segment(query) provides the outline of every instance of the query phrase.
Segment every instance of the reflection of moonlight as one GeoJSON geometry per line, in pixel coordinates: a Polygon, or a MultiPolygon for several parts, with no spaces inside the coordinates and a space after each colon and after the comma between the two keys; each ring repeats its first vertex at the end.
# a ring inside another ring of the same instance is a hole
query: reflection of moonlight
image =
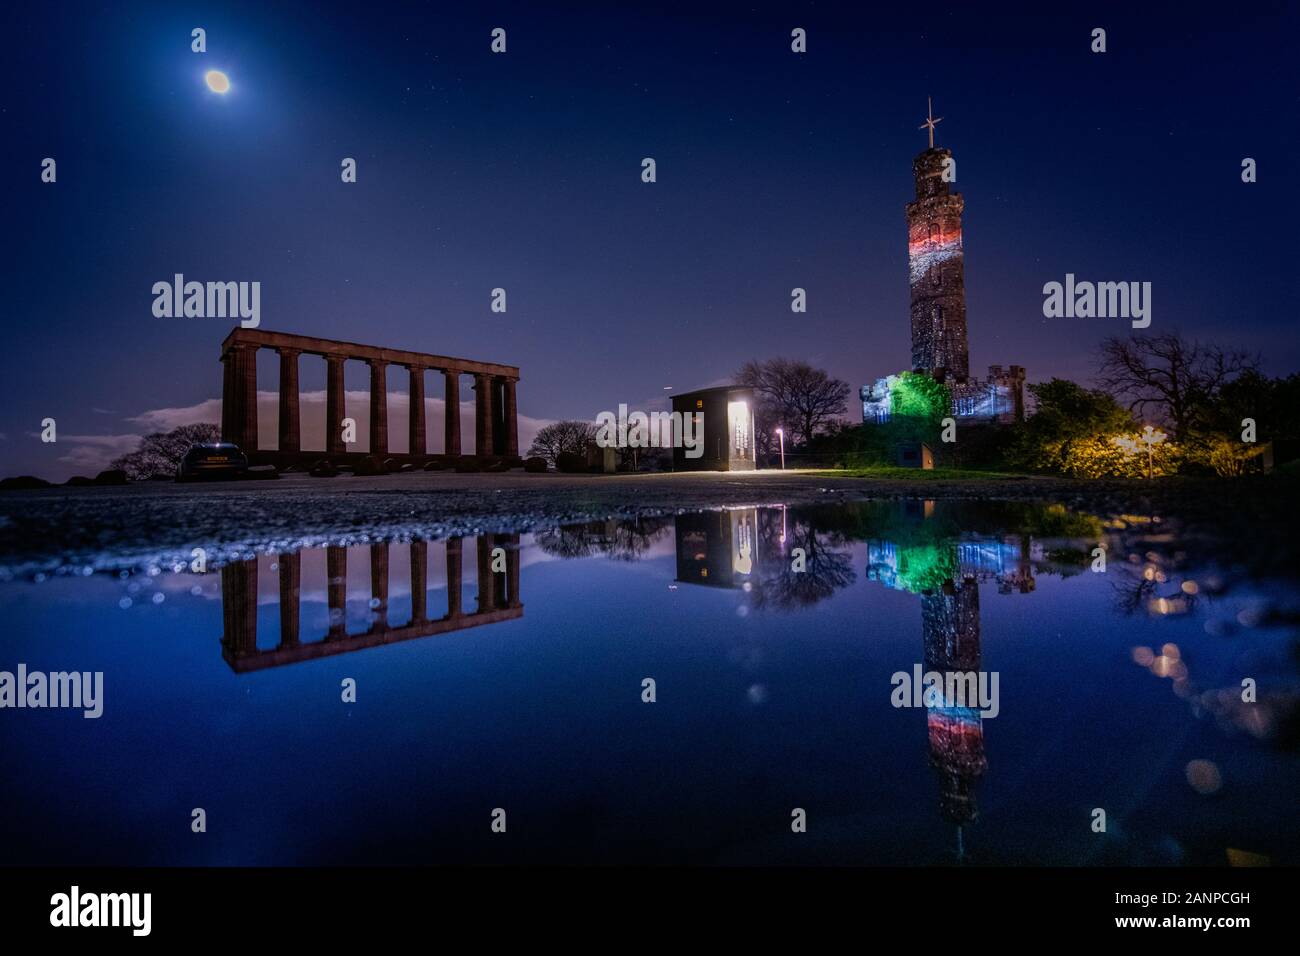
{"type": "Polygon", "coordinates": [[[230,83],[228,77],[223,72],[216,70],[210,70],[205,75],[205,81],[210,90],[219,94],[223,94],[229,91],[230,87],[230,83]]]}

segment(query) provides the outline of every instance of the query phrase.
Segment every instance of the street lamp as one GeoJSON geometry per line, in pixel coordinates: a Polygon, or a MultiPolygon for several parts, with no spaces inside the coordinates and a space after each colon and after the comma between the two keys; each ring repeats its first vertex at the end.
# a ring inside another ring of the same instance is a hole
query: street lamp
{"type": "Polygon", "coordinates": [[[780,452],[781,470],[784,470],[785,466],[784,461],[784,438],[783,429],[778,427],[776,430],[780,443],[780,452]]]}
{"type": "Polygon", "coordinates": [[[1146,444],[1148,455],[1148,480],[1151,480],[1153,472],[1153,445],[1163,443],[1167,436],[1164,432],[1154,428],[1150,425],[1146,425],[1140,439],[1146,444]]]}

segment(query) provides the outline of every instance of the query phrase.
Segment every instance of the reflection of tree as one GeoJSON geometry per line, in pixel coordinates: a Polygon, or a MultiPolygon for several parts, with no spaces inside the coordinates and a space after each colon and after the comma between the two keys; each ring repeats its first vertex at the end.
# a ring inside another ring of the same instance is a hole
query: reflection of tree
{"type": "Polygon", "coordinates": [[[856,580],[851,553],[834,549],[827,535],[820,535],[814,524],[804,521],[787,521],[785,542],[781,543],[782,517],[781,511],[767,511],[760,523],[759,536],[762,549],[771,559],[762,561],[762,569],[769,572],[754,583],[751,593],[754,608],[784,610],[808,606],[828,598],[856,580]],[[805,569],[800,572],[793,571],[791,554],[798,547],[805,552],[805,569]]]}
{"type": "Polygon", "coordinates": [[[582,558],[602,554],[612,559],[626,561],[640,560],[669,527],[671,518],[635,518],[633,519],[599,521],[563,526],[539,532],[535,535],[535,543],[544,553],[564,559],[582,558]]]}
{"type": "Polygon", "coordinates": [[[1145,608],[1156,593],[1157,583],[1140,576],[1119,575],[1111,584],[1115,595],[1115,606],[1118,611],[1126,615],[1131,615],[1145,608]]]}
{"type": "Polygon", "coordinates": [[[1183,613],[1193,611],[1199,602],[1199,595],[1180,590],[1162,596],[1159,592],[1163,582],[1155,576],[1158,569],[1152,564],[1132,564],[1124,563],[1119,565],[1119,572],[1111,582],[1117,611],[1125,615],[1156,609],[1161,613],[1183,613]]]}
{"type": "Polygon", "coordinates": [[[616,522],[610,530],[601,551],[611,558],[624,561],[636,561],[641,559],[667,530],[672,522],[666,518],[641,518],[616,522]]]}

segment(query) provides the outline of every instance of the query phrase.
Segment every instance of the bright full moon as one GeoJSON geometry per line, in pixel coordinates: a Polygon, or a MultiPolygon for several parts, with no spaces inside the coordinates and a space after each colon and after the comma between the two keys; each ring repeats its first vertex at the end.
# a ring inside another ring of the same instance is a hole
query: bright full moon
{"type": "Polygon", "coordinates": [[[219,94],[224,94],[230,90],[230,82],[227,76],[223,72],[216,70],[210,70],[205,75],[205,81],[210,90],[219,94]]]}

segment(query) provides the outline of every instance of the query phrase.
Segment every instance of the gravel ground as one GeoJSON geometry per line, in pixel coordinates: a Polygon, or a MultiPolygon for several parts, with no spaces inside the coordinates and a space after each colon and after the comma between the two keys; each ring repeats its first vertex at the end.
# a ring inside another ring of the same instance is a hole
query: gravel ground
{"type": "Polygon", "coordinates": [[[369,540],[528,530],[578,521],[729,507],[885,498],[954,498],[1040,500],[1102,515],[1153,514],[1178,518],[1182,527],[1246,537],[1289,563],[1296,550],[1296,479],[1278,476],[1231,480],[1083,481],[1046,478],[960,480],[938,479],[867,479],[778,471],[749,473],[691,473],[634,475],[482,474],[419,472],[380,477],[317,479],[298,475],[277,480],[198,485],[163,483],[0,492],[0,572],[6,574],[120,568],[189,559],[191,548],[203,546],[211,563],[262,551],[369,540]]]}

